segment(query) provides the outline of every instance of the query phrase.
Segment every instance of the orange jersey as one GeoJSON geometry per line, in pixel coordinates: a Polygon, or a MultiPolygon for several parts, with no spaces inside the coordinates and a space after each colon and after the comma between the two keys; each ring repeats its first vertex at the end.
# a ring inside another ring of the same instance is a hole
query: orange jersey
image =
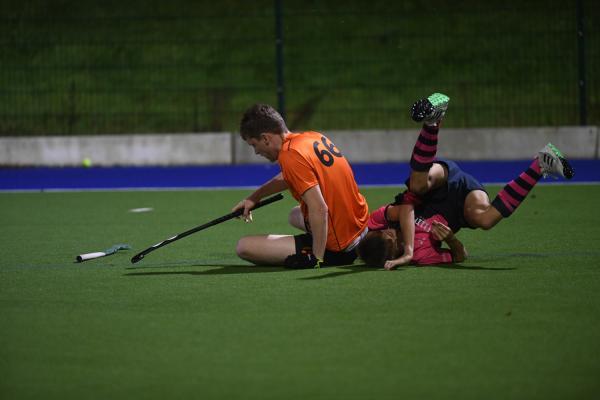
{"type": "Polygon", "coordinates": [[[334,144],[321,134],[317,132],[289,133],[283,143],[278,159],[282,172],[283,177],[288,184],[291,194],[300,204],[304,219],[308,220],[308,209],[301,196],[310,188],[319,185],[328,209],[328,227],[326,249],[333,251],[341,251],[351,244],[362,232],[367,226],[369,217],[368,206],[365,199],[359,191],[349,164],[334,144]]]}

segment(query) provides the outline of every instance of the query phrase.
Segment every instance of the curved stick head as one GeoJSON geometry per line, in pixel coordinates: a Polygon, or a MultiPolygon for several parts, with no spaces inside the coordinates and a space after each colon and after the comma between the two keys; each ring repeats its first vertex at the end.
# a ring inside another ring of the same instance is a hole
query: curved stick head
{"type": "Polygon", "coordinates": [[[133,264],[138,262],[144,258],[144,255],[142,254],[138,254],[131,258],[131,263],[133,264]]]}

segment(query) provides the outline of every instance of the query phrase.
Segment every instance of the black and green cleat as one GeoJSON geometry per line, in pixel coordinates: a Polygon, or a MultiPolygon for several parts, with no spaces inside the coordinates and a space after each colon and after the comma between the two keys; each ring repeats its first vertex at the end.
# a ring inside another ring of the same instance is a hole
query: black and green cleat
{"type": "Polygon", "coordinates": [[[428,125],[433,125],[439,122],[443,117],[447,109],[450,98],[442,93],[434,93],[427,98],[421,99],[414,103],[411,109],[411,118],[416,122],[422,122],[428,125]]]}
{"type": "Polygon", "coordinates": [[[558,148],[551,143],[548,143],[545,147],[538,152],[538,160],[542,173],[544,177],[551,176],[555,178],[562,177],[570,180],[574,175],[574,170],[566,158],[558,148]]]}

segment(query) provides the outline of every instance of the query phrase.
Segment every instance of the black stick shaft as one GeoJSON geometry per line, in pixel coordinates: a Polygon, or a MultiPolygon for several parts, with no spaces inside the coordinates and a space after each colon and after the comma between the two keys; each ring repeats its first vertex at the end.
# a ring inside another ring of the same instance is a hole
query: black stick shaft
{"type": "MultiPolygon", "coordinates": [[[[152,246],[146,249],[132,257],[131,262],[136,263],[141,260],[144,256],[153,251],[166,245],[199,231],[203,230],[231,219],[241,216],[243,212],[243,209],[239,209],[235,211],[204,224],[193,228],[182,233],[176,235],[152,246]]],[[[274,202],[282,199],[284,195],[278,194],[259,202],[251,209],[254,210],[274,202]]]]}

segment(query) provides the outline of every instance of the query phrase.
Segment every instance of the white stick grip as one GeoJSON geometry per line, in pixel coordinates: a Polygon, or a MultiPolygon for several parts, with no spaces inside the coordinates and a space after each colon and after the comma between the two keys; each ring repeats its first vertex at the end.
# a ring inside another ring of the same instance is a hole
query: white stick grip
{"type": "Polygon", "coordinates": [[[76,259],[79,262],[102,257],[106,255],[106,253],[102,252],[94,252],[92,253],[82,254],[77,256],[76,259]]]}

